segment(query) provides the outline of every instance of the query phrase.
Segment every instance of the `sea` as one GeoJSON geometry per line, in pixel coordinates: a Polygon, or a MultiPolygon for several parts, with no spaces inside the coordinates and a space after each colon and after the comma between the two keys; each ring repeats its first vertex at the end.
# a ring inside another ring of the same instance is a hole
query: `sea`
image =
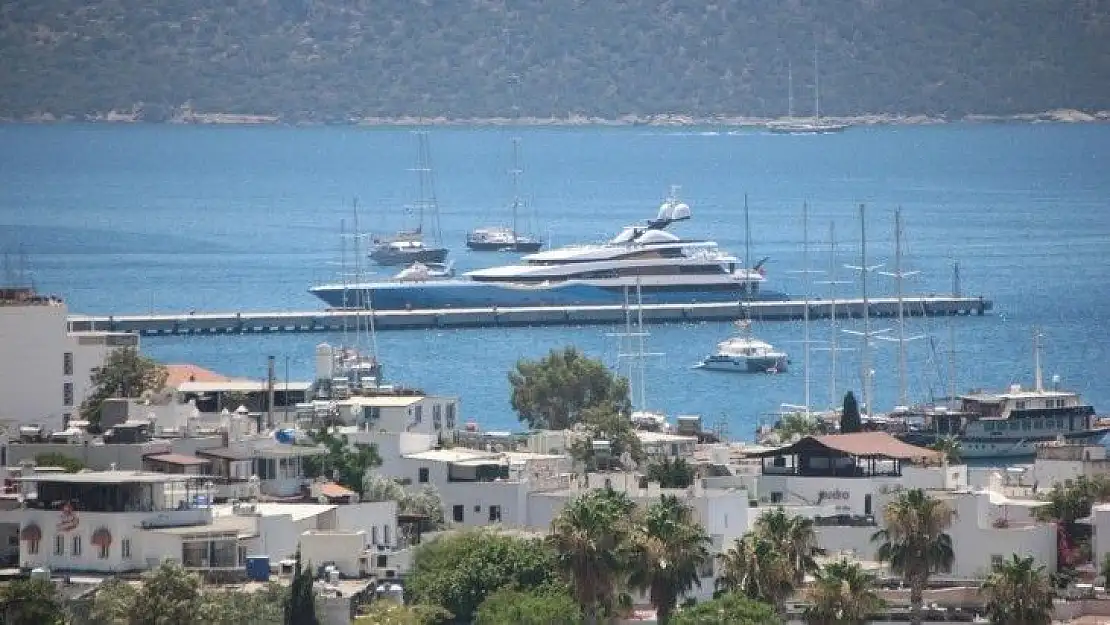
{"type": "MultiPolygon", "coordinates": [[[[642,358],[624,358],[616,326],[387,331],[372,337],[350,333],[143,337],[142,351],[166,363],[193,363],[232,376],[264,378],[268,356],[276,357],[278,378],[312,379],[314,346],[322,342],[377,348],[389,381],[461,398],[462,418],[490,431],[521,429],[510,403],[509,372],[516,363],[571,344],[633,378],[635,405],[671,415],[695,414],[733,439],[747,439],[786,406],[830,407],[850,389],[860,397],[870,375],[875,412],[943,396],[949,391],[1034,383],[1034,333],[1042,335],[1044,383],[1079,391],[1103,414],[1110,410],[1110,125],[949,124],[932,126],[857,127],[836,135],[792,136],[722,128],[433,128],[429,130],[440,230],[458,270],[509,263],[513,255],[467,252],[463,240],[468,229],[508,221],[512,138],[521,138],[521,230],[532,230],[556,246],[606,240],[626,225],[652,217],[673,184],[694,218],[673,227],[682,236],[710,238],[743,258],[745,202],[750,216],[752,259],[766,258],[768,287],[799,297],[859,296],[861,239],[867,238],[870,295],[894,295],[894,211],[903,214],[903,289],[906,294],[950,293],[957,262],[960,292],[992,299],[995,310],[981,317],[871,321],[879,336],[864,350],[858,321],[811,320],[808,358],[802,322],[756,322],[754,333],[790,353],[792,367],[785,373],[747,375],[701,371],[693,367],[734,331],[728,323],[649,325],[642,358]],[[906,367],[899,367],[899,346],[906,352],[906,367]]],[[[415,225],[417,140],[411,129],[343,127],[244,127],[62,124],[0,126],[0,251],[6,252],[0,279],[63,297],[75,313],[308,310],[324,307],[306,289],[351,271],[352,230],[382,235],[415,225]]],[[[396,270],[362,264],[370,279],[390,277],[396,270]]]]}

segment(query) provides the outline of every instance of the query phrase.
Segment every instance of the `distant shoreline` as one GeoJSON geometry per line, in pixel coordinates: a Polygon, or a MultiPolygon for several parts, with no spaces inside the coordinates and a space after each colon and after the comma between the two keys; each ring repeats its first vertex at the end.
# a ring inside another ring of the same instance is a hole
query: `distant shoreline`
{"type": "MultiPolygon", "coordinates": [[[[398,117],[368,117],[337,123],[298,121],[288,122],[275,115],[183,111],[164,121],[152,122],[145,120],[141,110],[125,112],[115,111],[95,115],[57,117],[49,113],[19,118],[0,117],[0,122],[14,124],[62,124],[67,123],[140,124],[247,126],[279,125],[296,126],[411,127],[417,126],[440,127],[640,127],[671,128],[716,126],[740,129],[757,129],[782,119],[733,116],[701,117],[680,114],[628,115],[612,119],[579,115],[562,118],[497,118],[459,118],[404,116],[398,117]]],[[[821,120],[857,126],[935,125],[953,123],[1110,123],[1110,110],[1087,112],[1074,109],[1058,109],[1037,113],[1006,115],[968,115],[957,118],[925,115],[867,115],[840,117],[822,117],[821,120]]]]}

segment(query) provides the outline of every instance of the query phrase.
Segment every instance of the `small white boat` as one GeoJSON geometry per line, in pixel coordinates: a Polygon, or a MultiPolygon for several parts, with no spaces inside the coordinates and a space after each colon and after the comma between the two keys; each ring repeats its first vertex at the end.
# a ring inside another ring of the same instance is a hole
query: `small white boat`
{"type": "Polygon", "coordinates": [[[397,273],[394,279],[401,282],[421,282],[431,280],[447,279],[454,276],[453,263],[426,263],[416,262],[397,273]]]}
{"type": "Polygon", "coordinates": [[[754,337],[751,333],[751,321],[742,320],[735,322],[741,333],[717,344],[717,353],[707,357],[700,363],[699,368],[721,371],[730,371],[750,373],[776,373],[786,371],[789,361],[787,354],[777,350],[770,344],[754,337]]]}

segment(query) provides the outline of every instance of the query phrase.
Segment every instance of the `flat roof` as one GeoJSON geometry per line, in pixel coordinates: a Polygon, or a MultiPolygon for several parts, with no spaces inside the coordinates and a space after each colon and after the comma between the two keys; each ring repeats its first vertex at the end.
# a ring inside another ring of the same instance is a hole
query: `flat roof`
{"type": "Polygon", "coordinates": [[[378,396],[354,396],[337,403],[341,404],[375,407],[407,407],[417,403],[428,397],[421,395],[380,395],[378,396]]]}
{"type": "Polygon", "coordinates": [[[235,533],[240,537],[250,537],[258,534],[255,519],[247,516],[231,515],[213,517],[212,523],[200,525],[152,528],[148,530],[157,533],[175,535],[210,535],[235,533]]]}
{"type": "Polygon", "coordinates": [[[198,455],[208,456],[235,461],[247,460],[257,457],[290,457],[322,455],[327,451],[318,446],[274,443],[251,447],[247,446],[231,448],[227,447],[222,447],[199,449],[194,453],[198,455]]]}
{"type": "Polygon", "coordinates": [[[501,454],[493,452],[475,450],[464,448],[454,448],[450,449],[432,450],[403,455],[404,458],[412,460],[420,460],[438,462],[450,462],[457,463],[459,462],[483,459],[493,461],[497,461],[501,456],[501,454]]]}
{"type": "MultiPolygon", "coordinates": [[[[214,381],[210,382],[190,381],[181,382],[176,388],[177,392],[186,393],[242,392],[246,393],[267,391],[268,387],[266,381],[250,380],[230,380],[226,381],[214,381]]],[[[293,391],[308,391],[312,386],[312,382],[274,382],[274,390],[278,392],[293,391]]]]}
{"type": "Polygon", "coordinates": [[[172,453],[164,453],[162,454],[153,454],[145,457],[148,460],[182,466],[192,466],[210,464],[209,460],[198,458],[194,456],[172,453]]]}
{"type": "Polygon", "coordinates": [[[635,432],[641,443],[697,443],[698,439],[696,436],[691,436],[641,430],[635,432]]]}
{"type": "Polygon", "coordinates": [[[195,476],[138,471],[120,471],[84,471],[76,473],[58,473],[38,474],[31,476],[12,478],[16,481],[50,482],[57,483],[88,484],[160,483],[183,482],[199,478],[195,476]]]}
{"type": "Polygon", "coordinates": [[[289,503],[254,503],[255,510],[263,516],[267,516],[290,515],[294,522],[300,521],[318,516],[337,508],[337,505],[331,504],[289,503]]]}

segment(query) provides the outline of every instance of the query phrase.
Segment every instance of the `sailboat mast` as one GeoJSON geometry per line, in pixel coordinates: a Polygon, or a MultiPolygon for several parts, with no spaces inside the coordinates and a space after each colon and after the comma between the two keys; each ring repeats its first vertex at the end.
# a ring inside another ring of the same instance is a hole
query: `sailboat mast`
{"type": "MultiPolygon", "coordinates": [[[[345,220],[341,218],[340,223],[340,273],[342,282],[344,286],[343,297],[343,309],[349,308],[349,304],[348,300],[349,292],[350,280],[347,274],[346,253],[346,235],[345,220]]],[[[347,345],[348,321],[347,313],[342,316],[342,336],[344,345],[347,345]]]]}
{"type": "MultiPolygon", "coordinates": [[[[952,315],[948,315],[948,332],[949,336],[948,341],[948,384],[949,388],[948,393],[949,402],[954,402],[956,394],[956,374],[955,333],[954,324],[952,320],[952,315]]],[[[958,262],[953,262],[953,297],[959,297],[959,266],[958,262]]]]}
{"type": "Polygon", "coordinates": [[[646,355],[644,351],[644,339],[645,333],[643,327],[643,307],[641,280],[640,276],[636,277],[637,317],[638,353],[638,362],[640,405],[642,411],[647,411],[646,396],[645,361],[646,355]]]}
{"type": "Polygon", "coordinates": [[[1034,381],[1035,391],[1039,393],[1043,391],[1043,381],[1041,363],[1041,352],[1042,348],[1041,341],[1041,334],[1038,328],[1034,328],[1033,337],[1034,365],[1034,372],[1035,376],[1034,381]]]}
{"type": "Polygon", "coordinates": [[[815,120],[820,120],[820,94],[819,71],[818,60],[817,43],[815,37],[814,46],[814,101],[815,120]]]}
{"type": "Polygon", "coordinates": [[[867,287],[867,275],[868,271],[866,247],[866,227],[865,206],[861,203],[859,207],[861,242],[860,250],[861,260],[861,284],[863,329],[862,338],[862,354],[861,363],[864,389],[863,390],[866,416],[870,417],[872,413],[871,388],[872,384],[872,376],[870,358],[870,326],[869,303],[867,287]]]}
{"type": "Polygon", "coordinates": [[[793,118],[793,88],[792,65],[792,61],[788,61],[788,118],[793,118]]]}
{"type": "Polygon", "coordinates": [[[632,329],[631,312],[629,296],[629,288],[626,284],[623,289],[624,301],[625,325],[625,332],[620,342],[621,350],[625,358],[628,358],[628,379],[630,384],[635,382],[634,371],[634,363],[630,357],[632,348],[632,329]]]}
{"type": "Polygon", "coordinates": [[[804,391],[805,413],[808,418],[810,411],[810,330],[809,326],[810,292],[809,261],[808,212],[808,204],[803,202],[803,276],[804,303],[803,314],[804,336],[803,358],[804,376],[804,391]]]}
{"type": "Polygon", "coordinates": [[[361,340],[361,325],[359,321],[365,311],[367,315],[367,327],[370,337],[372,355],[376,362],[378,358],[378,347],[376,339],[376,332],[374,315],[369,293],[362,288],[362,278],[360,256],[360,241],[363,235],[359,232],[358,219],[358,201],[356,197],[352,205],[354,233],[353,242],[353,252],[355,259],[355,279],[358,307],[355,328],[355,337],[356,347],[360,347],[361,340]]]}
{"type": "Polygon", "coordinates": [[[906,354],[904,326],[904,308],[902,258],[902,234],[901,207],[895,211],[895,275],[897,283],[897,302],[899,357],[899,406],[908,406],[906,371],[906,354]]]}
{"type": "Polygon", "coordinates": [[[836,268],[836,247],[835,222],[830,222],[829,234],[830,246],[830,315],[831,327],[830,352],[831,359],[830,380],[830,406],[835,406],[838,400],[837,393],[837,361],[836,356],[838,341],[838,327],[836,307],[836,285],[837,281],[836,268]]]}
{"type": "Polygon", "coordinates": [[[512,191],[512,232],[514,246],[517,242],[518,228],[519,190],[519,176],[521,172],[519,164],[519,151],[520,137],[513,137],[512,142],[512,147],[513,155],[511,175],[512,191]]]}
{"type": "Polygon", "coordinates": [[[747,270],[751,271],[751,257],[750,253],[751,243],[751,232],[749,216],[748,196],[745,192],[744,199],[744,213],[745,235],[745,258],[744,263],[747,270]]]}

